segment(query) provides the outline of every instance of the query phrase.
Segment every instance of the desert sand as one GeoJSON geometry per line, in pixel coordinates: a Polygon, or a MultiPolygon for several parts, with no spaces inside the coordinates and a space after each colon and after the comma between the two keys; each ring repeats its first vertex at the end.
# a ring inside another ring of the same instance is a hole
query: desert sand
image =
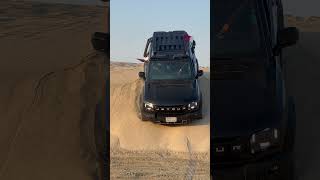
{"type": "Polygon", "coordinates": [[[111,139],[113,143],[115,137],[119,147],[130,150],[168,150],[180,152],[189,152],[186,143],[188,138],[194,152],[208,152],[210,148],[209,143],[210,134],[209,125],[210,114],[209,91],[209,72],[200,78],[200,84],[203,95],[203,110],[204,118],[188,126],[170,127],[168,126],[158,125],[151,122],[142,122],[137,115],[137,97],[141,92],[143,81],[138,78],[138,72],[142,70],[142,66],[133,65],[126,67],[122,64],[120,65],[113,63],[111,67],[110,74],[111,83],[110,86],[111,89],[110,100],[111,109],[110,124],[111,139]]]}
{"type": "Polygon", "coordinates": [[[169,126],[161,125],[150,122],[143,122],[138,118],[137,97],[141,92],[143,81],[139,79],[138,74],[143,68],[143,64],[112,62],[110,70],[110,107],[111,105],[110,114],[111,154],[111,177],[118,178],[138,177],[147,179],[151,178],[159,179],[176,178],[180,179],[189,177],[204,179],[209,178],[209,161],[210,139],[210,105],[209,101],[210,97],[209,89],[210,83],[210,76],[207,70],[200,79],[200,84],[203,95],[203,110],[204,118],[189,125],[177,126],[169,126]],[[122,163],[130,161],[127,167],[122,163]],[[133,161],[134,156],[137,160],[133,161]]]}
{"type": "Polygon", "coordinates": [[[37,180],[75,179],[82,180],[96,179],[100,175],[98,167],[95,139],[94,122],[95,116],[94,112],[96,104],[101,101],[105,86],[104,56],[95,52],[92,48],[90,42],[91,33],[95,31],[105,31],[106,27],[103,21],[104,17],[104,7],[45,4],[8,0],[10,1],[0,1],[0,47],[1,51],[0,74],[0,180],[24,180],[28,179],[37,180]]]}

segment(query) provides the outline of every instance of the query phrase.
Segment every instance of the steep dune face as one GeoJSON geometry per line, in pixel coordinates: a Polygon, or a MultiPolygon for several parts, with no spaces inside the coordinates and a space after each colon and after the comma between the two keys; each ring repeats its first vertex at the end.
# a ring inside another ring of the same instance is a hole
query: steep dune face
{"type": "Polygon", "coordinates": [[[138,79],[138,72],[143,70],[141,64],[112,63],[110,74],[110,121],[111,145],[110,154],[111,158],[110,169],[110,177],[116,179],[209,179],[209,171],[210,167],[209,163],[210,133],[210,106],[209,102],[210,96],[209,72],[200,78],[201,90],[203,94],[203,110],[204,118],[188,126],[167,126],[155,124],[151,122],[142,122],[138,116],[138,109],[137,98],[141,91],[143,84],[142,80],[138,79]]]}
{"type": "Polygon", "coordinates": [[[143,122],[138,118],[137,97],[141,92],[143,81],[138,79],[138,73],[141,67],[137,66],[125,67],[122,65],[114,65],[111,69],[111,85],[110,99],[111,112],[110,116],[111,148],[115,148],[119,146],[124,149],[131,150],[162,150],[171,151],[188,152],[187,143],[189,141],[194,152],[208,152],[210,147],[209,146],[210,130],[209,126],[210,116],[210,105],[209,101],[210,97],[209,90],[209,74],[207,73],[202,77],[200,79],[201,90],[203,94],[203,110],[204,118],[188,126],[174,126],[174,127],[155,124],[151,122],[143,122]]]}

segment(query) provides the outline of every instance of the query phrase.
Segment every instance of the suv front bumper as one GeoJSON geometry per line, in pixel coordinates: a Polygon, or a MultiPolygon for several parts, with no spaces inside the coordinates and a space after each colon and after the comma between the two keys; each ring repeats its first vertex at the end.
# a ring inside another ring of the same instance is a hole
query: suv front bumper
{"type": "Polygon", "coordinates": [[[256,180],[260,179],[269,180],[286,180],[293,179],[294,175],[294,164],[293,159],[291,154],[283,153],[279,153],[269,158],[251,162],[237,167],[229,167],[216,169],[212,169],[211,172],[213,179],[225,180],[256,180]]]}
{"type": "Polygon", "coordinates": [[[170,113],[152,112],[142,111],[142,119],[151,121],[155,123],[164,124],[186,124],[190,123],[194,120],[197,120],[202,119],[202,111],[200,107],[199,109],[195,111],[191,111],[186,113],[170,113]],[[174,122],[166,122],[166,117],[176,117],[178,121],[174,122]]]}

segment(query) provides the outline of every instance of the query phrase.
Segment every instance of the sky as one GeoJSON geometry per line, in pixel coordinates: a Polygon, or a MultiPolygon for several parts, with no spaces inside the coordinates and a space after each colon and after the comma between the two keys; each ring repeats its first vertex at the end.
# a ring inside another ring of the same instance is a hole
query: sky
{"type": "Polygon", "coordinates": [[[302,16],[320,16],[320,0],[282,0],[284,6],[284,10],[287,14],[289,13],[293,15],[302,16]]]}
{"type": "Polygon", "coordinates": [[[146,42],[149,37],[151,37],[154,31],[161,31],[184,30],[188,32],[188,34],[192,35],[197,44],[196,47],[196,55],[201,66],[209,66],[210,62],[210,0],[141,0],[137,1],[129,0],[110,0],[110,7],[111,11],[110,32],[111,37],[110,46],[111,61],[138,62],[135,58],[142,58],[146,42]]]}

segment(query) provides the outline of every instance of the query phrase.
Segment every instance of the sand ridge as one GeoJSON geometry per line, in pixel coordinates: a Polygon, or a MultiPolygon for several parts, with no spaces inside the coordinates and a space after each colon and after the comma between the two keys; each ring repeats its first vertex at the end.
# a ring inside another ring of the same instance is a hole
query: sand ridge
{"type": "Polygon", "coordinates": [[[59,72],[48,73],[39,80],[36,86],[31,87],[30,83],[22,83],[18,86],[30,87],[30,91],[26,92],[33,92],[32,98],[25,102],[20,99],[17,101],[11,101],[14,107],[22,103],[24,106],[23,110],[16,119],[16,127],[11,130],[11,134],[8,139],[9,146],[5,146],[7,151],[3,154],[1,164],[0,175],[1,179],[19,179],[27,177],[34,179],[47,179],[48,174],[55,173],[51,177],[52,179],[61,178],[92,179],[92,173],[96,172],[95,155],[94,132],[93,128],[94,118],[94,106],[102,96],[101,85],[91,81],[87,82],[86,78],[90,72],[99,72],[94,79],[99,80],[104,74],[102,70],[104,64],[98,59],[93,60],[96,62],[87,63],[59,72]],[[86,70],[93,63],[97,64],[94,69],[86,70]],[[91,83],[92,90],[85,88],[87,83],[91,83]],[[85,97],[89,95],[92,102],[87,102],[85,97]],[[34,173],[35,169],[41,169],[41,171],[34,173]],[[95,96],[92,95],[92,91],[95,91],[95,96]],[[17,171],[21,173],[14,173],[17,171]]]}
{"type": "Polygon", "coordinates": [[[174,126],[174,127],[155,124],[151,122],[143,122],[138,118],[137,98],[141,91],[143,84],[142,80],[138,79],[138,73],[142,67],[134,65],[134,66],[119,64],[113,64],[110,73],[111,84],[110,101],[110,123],[111,141],[117,142],[121,148],[129,150],[168,150],[182,152],[189,152],[186,143],[188,138],[194,152],[209,152],[209,140],[210,136],[209,127],[210,116],[209,89],[209,73],[207,72],[204,76],[200,78],[200,84],[203,95],[203,107],[204,119],[196,122],[188,126],[174,126]]]}
{"type": "Polygon", "coordinates": [[[137,99],[142,90],[143,82],[138,76],[138,72],[143,70],[143,64],[137,63],[112,62],[110,66],[110,131],[111,171],[111,178],[123,179],[127,178],[132,179],[191,179],[209,179],[209,162],[210,128],[210,106],[209,102],[210,96],[209,91],[210,79],[209,72],[205,72],[203,77],[200,78],[200,84],[203,95],[203,110],[204,118],[189,125],[175,126],[167,126],[151,123],[153,122],[143,122],[139,119],[138,112],[138,103],[137,99]]]}

